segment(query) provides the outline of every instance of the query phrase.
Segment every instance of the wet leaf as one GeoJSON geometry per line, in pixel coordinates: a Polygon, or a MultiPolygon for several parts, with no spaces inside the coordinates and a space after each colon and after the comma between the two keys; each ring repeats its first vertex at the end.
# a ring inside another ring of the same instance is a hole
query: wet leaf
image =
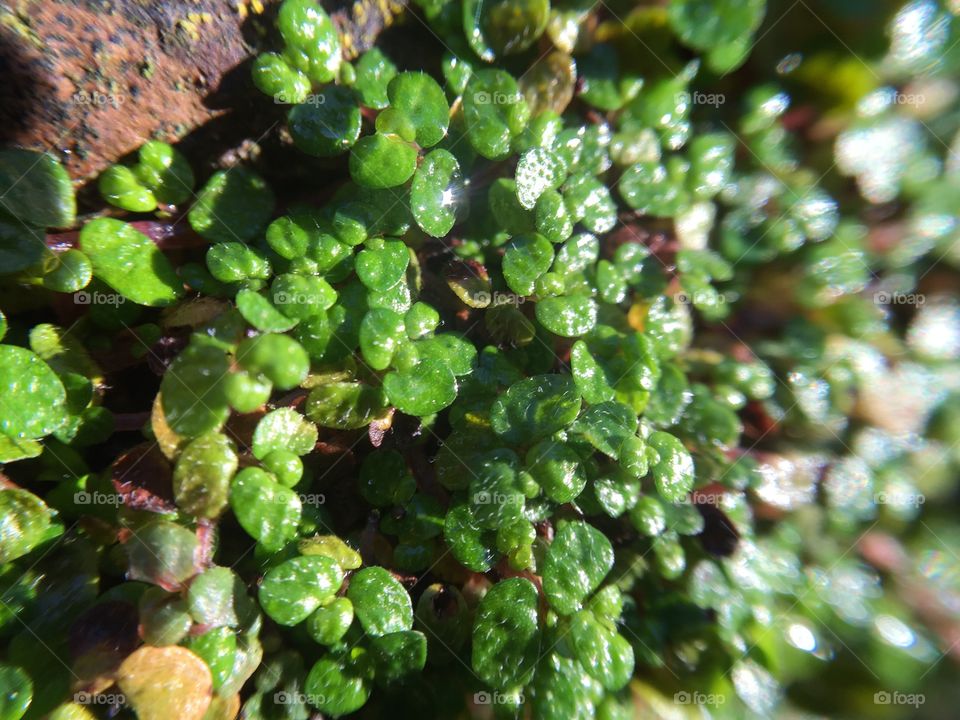
{"type": "Polygon", "coordinates": [[[324,556],[301,556],[286,561],[268,571],[261,582],[258,594],[261,606],[266,614],[280,625],[289,626],[297,625],[308,617],[327,600],[333,597],[343,581],[343,572],[333,560],[324,556]]]}
{"type": "Polygon", "coordinates": [[[553,608],[562,615],[568,615],[577,611],[589,595],[596,589],[613,566],[614,556],[612,546],[604,534],[587,523],[570,521],[560,525],[545,557],[542,576],[544,593],[553,608]]]}
{"type": "Polygon", "coordinates": [[[517,382],[495,401],[491,409],[490,420],[492,429],[505,440],[514,444],[524,444],[545,437],[566,426],[576,418],[581,406],[580,396],[571,378],[560,375],[540,375],[517,382]]]}
{"type": "Polygon", "coordinates": [[[218,516],[227,505],[230,482],[238,466],[238,459],[231,440],[223,433],[213,432],[197,438],[186,445],[175,466],[173,477],[173,486],[177,505],[185,512],[198,517],[213,518],[218,516]]]}
{"type": "Polygon", "coordinates": [[[403,587],[388,571],[381,567],[367,567],[351,576],[347,596],[354,605],[354,611],[365,632],[374,637],[412,629],[412,607],[409,595],[403,587]]]}
{"type": "Polygon", "coordinates": [[[3,211],[24,223],[40,227],[66,228],[74,224],[76,213],[76,203],[71,181],[65,169],[51,155],[31,150],[5,149],[0,154],[0,203],[3,211]]]}
{"type": "Polygon", "coordinates": [[[496,583],[481,600],[473,629],[472,665],[474,670],[482,680],[493,687],[506,689],[524,685],[533,677],[540,647],[540,633],[537,608],[538,594],[533,584],[525,578],[510,578],[496,583]]]}
{"type": "Polygon", "coordinates": [[[239,523],[247,533],[269,550],[276,551],[296,536],[302,508],[299,497],[290,489],[279,484],[268,474],[260,468],[248,467],[237,473],[231,485],[229,502],[239,523]]]}
{"type": "Polygon", "coordinates": [[[305,153],[320,157],[329,157],[343,153],[355,144],[360,134],[362,121],[360,109],[356,96],[352,90],[341,86],[332,85],[322,89],[309,98],[309,102],[293,106],[288,115],[288,128],[295,145],[305,153]]]}
{"type": "Polygon", "coordinates": [[[443,237],[448,234],[457,220],[458,213],[464,202],[464,186],[459,164],[455,156],[443,149],[437,149],[426,155],[415,173],[411,188],[411,209],[418,225],[428,234],[434,237],[443,237]]]}
{"type": "Polygon", "coordinates": [[[215,172],[203,187],[188,215],[191,227],[200,235],[213,242],[248,241],[258,235],[266,226],[275,204],[273,192],[260,176],[242,167],[233,167],[228,170],[215,172]]]}
{"type": "Polygon", "coordinates": [[[79,242],[80,248],[92,263],[94,275],[119,293],[126,299],[142,305],[163,306],[171,304],[183,295],[183,284],[167,259],[151,240],[128,224],[111,218],[98,218],[86,224],[80,234],[79,242]]]}

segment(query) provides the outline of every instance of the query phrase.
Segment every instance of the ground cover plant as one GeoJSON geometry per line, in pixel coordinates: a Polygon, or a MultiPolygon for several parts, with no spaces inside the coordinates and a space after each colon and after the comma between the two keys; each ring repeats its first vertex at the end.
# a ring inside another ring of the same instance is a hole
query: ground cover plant
{"type": "Polygon", "coordinates": [[[590,5],[576,0],[418,0],[403,16],[431,52],[392,51],[387,42],[349,60],[337,28],[316,0],[284,0],[249,72],[250,91],[282,112],[278,136],[306,174],[290,186],[267,180],[290,171],[251,151],[206,168],[172,145],[150,138],[80,193],[53,154],[14,148],[0,150],[0,719],[299,720],[324,717],[503,718],[951,717],[960,634],[960,525],[956,522],[960,429],[960,304],[957,281],[960,193],[960,7],[932,0],[833,7],[705,0],[590,5]]]}

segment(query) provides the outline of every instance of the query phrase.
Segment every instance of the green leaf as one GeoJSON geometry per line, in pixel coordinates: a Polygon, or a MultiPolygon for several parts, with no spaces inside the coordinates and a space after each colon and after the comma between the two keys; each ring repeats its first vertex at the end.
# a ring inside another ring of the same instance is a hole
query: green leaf
{"type": "Polygon", "coordinates": [[[430,147],[440,142],[445,137],[449,121],[449,107],[443,90],[433,78],[422,72],[403,72],[391,80],[388,87],[388,94],[391,109],[402,113],[414,127],[416,133],[415,140],[422,148],[430,147]]]}
{"type": "Polygon", "coordinates": [[[379,110],[386,108],[390,103],[387,92],[387,88],[390,82],[397,74],[397,67],[378,47],[373,47],[362,55],[355,65],[357,77],[354,86],[361,96],[361,101],[364,106],[379,110]]]}
{"type": "Polygon", "coordinates": [[[324,9],[315,0],[283,0],[277,18],[277,26],[286,46],[284,53],[285,59],[304,73],[313,81],[319,83],[327,83],[334,79],[340,66],[342,58],[339,36],[336,28],[324,9]]]}
{"type": "Polygon", "coordinates": [[[585,522],[571,522],[560,523],[553,541],[547,550],[543,567],[543,591],[552,607],[561,615],[569,615],[577,611],[589,595],[597,589],[614,564],[614,554],[610,542],[603,533],[585,522]]]}
{"type": "Polygon", "coordinates": [[[658,431],[651,434],[647,439],[647,443],[657,454],[657,460],[651,463],[651,471],[658,491],[663,498],[669,502],[683,502],[692,489],[694,481],[694,467],[691,455],[677,438],[668,433],[658,431]]]}
{"type": "Polygon", "coordinates": [[[291,318],[303,320],[331,308],[339,295],[325,279],[311,275],[304,275],[293,273],[285,273],[277,276],[271,285],[272,301],[281,312],[291,318]]]}
{"type": "Polygon", "coordinates": [[[375,189],[391,188],[405,183],[415,173],[418,154],[414,146],[395,135],[378,133],[360,139],[355,145],[349,159],[349,168],[351,176],[358,185],[375,189]]]}
{"type": "Polygon", "coordinates": [[[301,345],[293,339],[285,335],[273,334],[262,334],[244,340],[237,348],[236,359],[240,366],[252,374],[261,374],[267,377],[278,390],[288,390],[299,385],[306,377],[309,371],[310,363],[308,355],[301,345]]]}
{"type": "Polygon", "coordinates": [[[386,407],[386,400],[381,389],[358,382],[333,382],[313,388],[307,400],[306,415],[319,426],[340,429],[354,429],[364,427],[383,413],[386,407]]]}
{"type": "Polygon", "coordinates": [[[205,344],[191,343],[172,363],[162,379],[160,390],[161,404],[166,422],[175,433],[188,437],[197,437],[209,431],[219,429],[227,419],[230,413],[226,395],[224,378],[229,373],[229,360],[221,349],[205,344]]]}
{"type": "Polygon", "coordinates": [[[525,459],[527,470],[541,487],[546,495],[555,502],[563,504],[572,501],[581,493],[587,482],[586,475],[580,463],[580,457],[571,449],[548,438],[530,448],[525,459]]]}
{"type": "Polygon", "coordinates": [[[322,712],[337,717],[351,713],[363,707],[369,697],[373,670],[372,663],[366,650],[361,647],[354,647],[345,654],[330,655],[323,657],[314,664],[305,681],[304,689],[314,705],[322,712]]]}
{"type": "Polygon", "coordinates": [[[437,361],[426,358],[411,369],[401,372],[392,372],[384,377],[383,386],[390,403],[408,415],[425,416],[438,412],[451,404],[457,396],[457,384],[452,369],[437,361]]]}
{"type": "Polygon", "coordinates": [[[544,148],[537,147],[529,150],[521,155],[516,168],[516,178],[517,194],[521,205],[528,209],[534,208],[539,197],[547,190],[554,190],[560,186],[566,178],[567,166],[561,156],[544,148]]]}
{"type": "Polygon", "coordinates": [[[30,150],[14,149],[0,150],[0,205],[5,213],[14,217],[27,224],[40,227],[65,228],[73,225],[76,217],[76,202],[70,178],[65,169],[49,154],[30,150]]]}
{"type": "Polygon", "coordinates": [[[360,554],[338,537],[334,535],[317,535],[303,539],[298,543],[298,549],[302,555],[324,555],[334,560],[343,570],[351,570],[359,568],[362,563],[360,554]]]}
{"type": "Polygon", "coordinates": [[[724,133],[707,133],[693,138],[688,151],[691,165],[688,185],[696,198],[707,199],[716,196],[728,183],[734,167],[735,140],[731,135],[724,133]]]}
{"type": "Polygon", "coordinates": [[[80,249],[87,255],[93,266],[93,273],[125,298],[141,305],[154,306],[164,306],[173,303],[183,295],[183,284],[167,259],[150,239],[126,223],[110,218],[98,218],[84,225],[79,238],[80,249]]]}
{"type": "Polygon", "coordinates": [[[565,427],[575,419],[581,408],[580,395],[572,379],[567,376],[553,374],[530,377],[514,384],[494,402],[490,414],[491,428],[506,441],[515,444],[525,444],[547,436],[565,427]]]}
{"type": "Polygon", "coordinates": [[[67,420],[66,392],[60,379],[39,356],[27,349],[9,345],[0,345],[0,409],[2,413],[0,420],[0,432],[15,442],[41,438],[57,430],[67,420]]]}
{"type": "Polygon", "coordinates": [[[364,460],[360,470],[359,481],[361,495],[374,506],[402,505],[409,501],[416,489],[416,481],[409,472],[405,461],[400,453],[394,450],[380,450],[369,454],[364,460]]]}
{"type": "Polygon", "coordinates": [[[617,224],[617,208],[606,185],[592,175],[579,174],[569,177],[563,188],[563,197],[570,216],[584,225],[591,233],[607,233],[617,224]]]}
{"type": "Polygon", "coordinates": [[[426,155],[416,171],[412,182],[410,199],[412,213],[418,225],[428,234],[434,237],[443,237],[448,234],[456,222],[458,213],[465,203],[465,191],[459,163],[454,155],[443,149],[436,149],[426,155]]]}
{"type": "Polygon", "coordinates": [[[31,704],[33,696],[33,684],[29,676],[19,667],[4,664],[0,666],[0,720],[19,720],[24,716],[31,704]]]}
{"type": "Polygon", "coordinates": [[[206,264],[211,276],[223,283],[231,283],[251,279],[257,279],[264,280],[270,277],[272,270],[269,261],[259,249],[249,247],[241,242],[223,242],[212,245],[208,250],[206,256],[206,264]]]}
{"type": "Polygon", "coordinates": [[[45,243],[45,234],[44,229],[26,225],[15,219],[7,218],[0,213],[0,274],[10,274],[22,271],[40,263],[50,255],[45,243]]]}
{"type": "Polygon", "coordinates": [[[331,85],[309,97],[309,102],[294,106],[288,113],[288,128],[295,145],[305,153],[319,157],[329,157],[343,153],[356,143],[360,135],[362,120],[360,108],[353,90],[341,86],[331,85]]]}
{"type": "Polygon", "coordinates": [[[463,4],[463,25],[464,33],[473,50],[486,62],[492,62],[496,57],[519,53],[532,45],[546,28],[550,12],[549,0],[496,0],[484,3],[477,0],[466,0],[463,4]]]}
{"type": "Polygon", "coordinates": [[[231,440],[223,433],[213,432],[197,438],[187,444],[177,461],[173,476],[174,493],[177,504],[184,512],[199,517],[216,518],[227,505],[230,482],[238,466],[238,459],[231,440]]]}
{"type": "Polygon", "coordinates": [[[0,564],[5,564],[25,555],[46,539],[50,524],[50,511],[41,500],[29,491],[17,488],[0,490],[0,564]]]}
{"type": "Polygon", "coordinates": [[[620,447],[627,438],[634,436],[637,430],[637,416],[629,407],[617,402],[603,402],[589,406],[573,424],[570,430],[586,439],[595,449],[616,460],[619,456],[620,447]]]}
{"type": "Polygon", "coordinates": [[[411,601],[409,595],[402,585],[383,567],[367,567],[355,573],[350,579],[347,597],[353,604],[355,613],[365,632],[372,637],[375,637],[411,629],[413,613],[411,601]]]}
{"type": "Polygon", "coordinates": [[[388,634],[374,639],[371,644],[371,653],[375,667],[375,677],[378,684],[389,685],[403,682],[423,670],[427,656],[427,639],[423,633],[416,631],[405,631],[388,634]]]}
{"type": "Polygon", "coordinates": [[[766,0],[672,0],[668,7],[670,24],[673,29],[685,43],[701,51],[707,51],[723,45],[728,45],[752,34],[763,20],[766,0]]]}
{"type": "Polygon", "coordinates": [[[552,651],[540,664],[534,683],[530,689],[532,706],[538,720],[588,720],[600,716],[597,711],[596,704],[603,696],[603,689],[598,683],[585,673],[580,663],[573,659],[552,651]]]}
{"type": "Polygon", "coordinates": [[[276,306],[266,297],[258,292],[248,289],[243,289],[238,292],[235,299],[237,308],[243,317],[250,325],[263,332],[283,332],[291,329],[297,324],[298,320],[289,318],[278,310],[276,306]]]}
{"type": "Polygon", "coordinates": [[[562,242],[571,236],[573,229],[573,221],[561,194],[553,190],[546,190],[538,199],[535,206],[535,225],[537,232],[541,234],[554,243],[562,242]]]}
{"type": "Polygon", "coordinates": [[[587,343],[582,340],[578,340],[571,349],[571,372],[579,390],[588,403],[594,404],[612,400],[615,393],[606,376],[605,370],[591,353],[587,343]]]}
{"type": "Polygon", "coordinates": [[[317,427],[292,408],[285,407],[270,412],[261,418],[254,431],[251,445],[254,456],[262,460],[273,451],[286,450],[298,455],[305,455],[311,452],[316,445],[318,434],[317,427]]]}
{"type": "Polygon", "coordinates": [[[597,315],[597,304],[591,297],[575,296],[566,296],[545,298],[539,301],[535,307],[536,318],[547,330],[562,337],[577,337],[585,334],[591,330],[596,323],[597,315]]]}
{"type": "Polygon", "coordinates": [[[268,616],[280,625],[291,626],[299,624],[335,594],[343,581],[343,572],[333,560],[324,556],[301,556],[286,561],[268,571],[261,582],[258,595],[261,607],[268,616]]]}
{"type": "Polygon", "coordinates": [[[506,178],[497,178],[490,187],[488,194],[488,207],[493,220],[498,227],[511,234],[518,234],[531,232],[534,225],[534,216],[532,212],[521,205],[517,193],[516,181],[506,178]]]}
{"type": "Polygon", "coordinates": [[[251,75],[253,83],[258,90],[267,95],[273,97],[275,102],[294,104],[302,102],[306,99],[311,89],[311,84],[309,78],[299,70],[293,67],[278,53],[262,53],[256,57],[251,68],[251,75]]]}
{"type": "Polygon", "coordinates": [[[496,583],[487,593],[480,602],[473,630],[472,659],[473,669],[481,679],[492,687],[506,689],[524,685],[532,679],[540,648],[540,633],[538,617],[538,594],[534,585],[526,578],[510,578],[496,583]]]}
{"type": "Polygon", "coordinates": [[[511,290],[522,296],[533,295],[537,278],[549,270],[554,258],[553,246],[547,239],[539,234],[517,236],[507,245],[502,264],[504,278],[511,290]]]}
{"type": "Polygon", "coordinates": [[[260,468],[248,467],[237,473],[231,485],[230,505],[241,527],[268,550],[277,551],[296,536],[302,508],[300,498],[291,490],[279,484],[260,468]]]}
{"type": "Polygon", "coordinates": [[[569,631],[575,656],[586,672],[601,683],[605,689],[615,692],[626,686],[632,676],[634,668],[634,654],[630,643],[621,635],[598,621],[592,612],[584,610],[579,612],[571,618],[569,631]]]}
{"type": "Polygon", "coordinates": [[[344,597],[338,597],[326,605],[317,609],[307,619],[307,630],[311,638],[319,644],[330,646],[340,642],[352,623],[354,616],[353,605],[350,600],[344,597]]]}
{"type": "Polygon", "coordinates": [[[361,251],[356,257],[356,272],[358,277],[365,286],[371,290],[382,292],[394,287],[403,278],[409,264],[410,256],[407,247],[401,240],[384,240],[377,239],[377,242],[368,243],[368,248],[361,251]]]}
{"type": "Polygon", "coordinates": [[[158,202],[170,205],[182,203],[191,197],[195,181],[193,172],[186,158],[169,144],[151,140],[142,145],[138,153],[139,161],[133,169],[140,181],[151,190],[158,202]]]}
{"type": "Polygon", "coordinates": [[[218,691],[229,678],[233,670],[237,654],[237,638],[235,633],[232,629],[225,627],[217,627],[201,634],[188,637],[183,645],[203,660],[209,668],[212,678],[212,688],[218,691]]]}
{"type": "Polygon", "coordinates": [[[253,601],[246,595],[246,588],[238,576],[228,568],[215,566],[198,575],[191,583],[187,595],[187,600],[190,614],[197,623],[211,627],[224,626],[235,626],[255,612],[253,601]]]}
{"type": "Polygon", "coordinates": [[[98,189],[103,198],[112,205],[131,212],[149,212],[157,208],[157,199],[148,188],[144,187],[132,168],[122,165],[113,165],[105,170],[98,179],[98,189]]]}
{"type": "Polygon", "coordinates": [[[93,265],[89,258],[82,252],[76,249],[69,249],[60,253],[55,253],[50,256],[51,261],[43,276],[43,285],[47,288],[56,292],[65,293],[74,293],[87,286],[93,278],[93,265]]]}
{"type": "MultiPolygon", "coordinates": [[[[464,115],[468,140],[477,153],[490,160],[500,160],[509,155],[512,137],[520,134],[529,118],[529,109],[516,81],[511,75],[501,70],[480,70],[472,75],[463,94],[464,115]]],[[[466,13],[468,2],[463,6],[466,13]]]]}
{"type": "Polygon", "coordinates": [[[418,341],[414,344],[421,362],[431,360],[447,366],[455,376],[467,375],[472,372],[476,363],[477,355],[476,349],[472,342],[452,333],[442,333],[418,341]]]}
{"type": "Polygon", "coordinates": [[[168,590],[178,590],[182,584],[196,573],[195,559],[198,551],[198,540],[193,532],[175,523],[164,520],[154,520],[136,530],[124,546],[128,560],[128,578],[156,584],[168,590]]]}
{"type": "Polygon", "coordinates": [[[239,166],[214,173],[202,189],[188,215],[189,224],[199,235],[213,242],[246,241],[254,238],[262,232],[274,210],[275,200],[273,193],[261,176],[239,166]]]}
{"type": "Polygon", "coordinates": [[[619,186],[620,194],[629,206],[643,214],[657,216],[671,216],[678,212],[683,199],[682,188],[677,179],[671,177],[666,168],[656,161],[643,161],[634,164],[623,173],[619,186]]]}
{"type": "Polygon", "coordinates": [[[361,323],[359,339],[361,349],[364,359],[373,370],[384,370],[390,365],[391,361],[401,342],[406,340],[405,327],[402,315],[391,310],[378,308],[368,311],[361,323]]]}

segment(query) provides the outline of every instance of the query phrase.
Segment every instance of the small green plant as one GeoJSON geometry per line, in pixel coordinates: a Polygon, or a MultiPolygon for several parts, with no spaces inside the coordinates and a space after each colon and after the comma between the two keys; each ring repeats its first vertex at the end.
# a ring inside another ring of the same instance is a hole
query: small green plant
{"type": "Polygon", "coordinates": [[[252,84],[284,107],[287,140],[316,168],[323,202],[291,203],[250,166],[217,168],[194,194],[194,171],[180,151],[155,140],[142,145],[135,165],[113,165],[98,181],[110,215],[78,217],[71,179],[49,154],[0,150],[0,442],[0,720],[89,718],[303,720],[309,717],[523,718],[740,717],[906,715],[926,702],[943,714],[926,689],[949,686],[949,633],[959,625],[955,508],[960,309],[956,291],[958,166],[941,137],[957,146],[955,12],[931,0],[913,1],[890,16],[891,47],[873,67],[844,66],[845,87],[819,87],[834,58],[811,47],[809,60],[747,61],[765,20],[764,0],[681,0],[614,9],[543,0],[419,0],[411,11],[438,44],[439,62],[410,71],[377,46],[348,64],[333,21],[315,0],[283,0],[276,19],[282,47],[254,59],[252,84]],[[924,112],[896,100],[908,82],[938,97],[924,112]]]}

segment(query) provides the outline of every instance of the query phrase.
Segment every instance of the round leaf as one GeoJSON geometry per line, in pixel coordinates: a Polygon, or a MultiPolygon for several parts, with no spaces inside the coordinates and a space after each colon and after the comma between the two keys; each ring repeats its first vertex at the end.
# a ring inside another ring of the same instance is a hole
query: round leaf
{"type": "Polygon", "coordinates": [[[288,114],[288,128],[296,146],[308,154],[321,157],[333,156],[344,152],[355,144],[360,135],[362,119],[359,105],[353,90],[340,86],[330,85],[309,98],[310,102],[294,106],[288,114]]]}
{"type": "Polygon", "coordinates": [[[419,226],[428,234],[434,237],[443,237],[449,233],[457,219],[457,212],[464,202],[464,188],[459,164],[455,156],[443,149],[437,149],[426,155],[415,173],[411,188],[411,210],[419,226]]]}
{"type": "Polygon", "coordinates": [[[450,405],[456,397],[457,387],[455,376],[449,367],[434,360],[427,359],[422,361],[413,368],[402,372],[392,372],[384,377],[383,386],[390,403],[408,415],[423,416],[435,413],[450,405]]]}
{"type": "Polygon", "coordinates": [[[212,696],[212,677],[209,667],[201,658],[186,648],[175,646],[159,648],[144,646],[135,651],[123,661],[116,673],[117,683],[127,700],[141,720],[166,720],[175,717],[185,720],[202,720],[210,704],[212,696]]]}
{"type": "Polygon", "coordinates": [[[411,601],[409,595],[402,585],[383,567],[368,567],[357,572],[351,577],[347,597],[353,604],[355,613],[363,629],[370,636],[375,637],[411,629],[413,613],[411,601]]]}
{"type": "Polygon", "coordinates": [[[567,522],[561,524],[545,556],[542,576],[544,593],[553,608],[562,615],[568,615],[577,611],[589,595],[596,589],[613,566],[614,554],[610,542],[603,533],[585,522],[567,522]]]}
{"type": "Polygon", "coordinates": [[[163,306],[171,304],[183,295],[183,284],[167,259],[150,239],[126,223],[110,218],[98,218],[86,224],[80,234],[79,246],[92,263],[94,275],[129,300],[142,305],[153,306],[163,306]]]}
{"type": "Polygon", "coordinates": [[[328,599],[332,598],[343,581],[343,572],[332,559],[324,556],[301,556],[286,561],[268,571],[260,585],[258,598],[265,613],[279,625],[292,626],[303,621],[328,599]]]}
{"type": "Polygon", "coordinates": [[[533,584],[525,578],[512,578],[496,583],[481,600],[474,625],[473,632],[472,666],[480,678],[494,688],[506,689],[524,685],[532,679],[540,647],[540,632],[538,622],[538,593],[533,584]]]}

